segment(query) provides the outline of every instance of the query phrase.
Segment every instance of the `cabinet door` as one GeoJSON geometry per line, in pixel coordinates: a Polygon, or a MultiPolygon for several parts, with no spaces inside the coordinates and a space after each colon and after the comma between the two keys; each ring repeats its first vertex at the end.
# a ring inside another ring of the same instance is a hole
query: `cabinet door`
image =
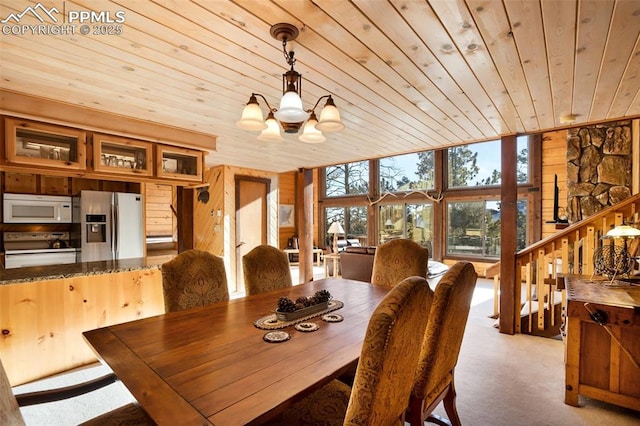
{"type": "Polygon", "coordinates": [[[44,166],[63,169],[69,169],[86,170],[86,132],[82,130],[30,121],[10,118],[5,118],[5,126],[6,158],[8,163],[44,166]]]}
{"type": "Polygon", "coordinates": [[[100,134],[93,134],[93,166],[95,171],[140,176],[151,176],[153,173],[153,157],[152,143],[143,141],[100,134]]]}
{"type": "Polygon", "coordinates": [[[163,145],[157,145],[157,155],[156,172],[158,177],[182,180],[197,181],[202,181],[203,157],[203,152],[199,151],[182,148],[163,145]]]}

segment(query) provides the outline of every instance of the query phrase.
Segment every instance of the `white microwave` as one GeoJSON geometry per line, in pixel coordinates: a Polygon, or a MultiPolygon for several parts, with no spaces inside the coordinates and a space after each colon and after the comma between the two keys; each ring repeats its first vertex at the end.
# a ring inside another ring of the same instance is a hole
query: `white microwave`
{"type": "Polygon", "coordinates": [[[17,194],[5,193],[3,197],[3,223],[30,223],[34,224],[53,223],[72,223],[72,197],[68,196],[55,196],[24,194],[17,194]]]}

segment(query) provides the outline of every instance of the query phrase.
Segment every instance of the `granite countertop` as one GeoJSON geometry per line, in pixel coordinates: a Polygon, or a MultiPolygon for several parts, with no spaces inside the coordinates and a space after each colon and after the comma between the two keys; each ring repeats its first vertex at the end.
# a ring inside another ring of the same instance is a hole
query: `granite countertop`
{"type": "Polygon", "coordinates": [[[31,282],[44,280],[69,278],[81,276],[94,275],[137,270],[152,269],[159,269],[162,263],[158,259],[143,257],[145,258],[138,258],[104,261],[98,261],[68,264],[39,266],[0,270],[0,285],[31,282]]]}

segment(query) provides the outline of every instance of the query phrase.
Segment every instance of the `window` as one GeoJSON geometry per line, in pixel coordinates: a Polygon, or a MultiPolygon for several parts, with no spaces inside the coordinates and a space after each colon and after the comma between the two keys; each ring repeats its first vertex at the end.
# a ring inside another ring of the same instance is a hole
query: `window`
{"type": "Polygon", "coordinates": [[[517,184],[524,184],[529,182],[529,136],[517,136],[517,184]]]}
{"type": "Polygon", "coordinates": [[[369,161],[360,161],[362,162],[347,163],[328,167],[325,169],[326,185],[326,196],[331,197],[360,194],[367,194],[369,191],[369,161]]]}
{"type": "MultiPolygon", "coordinates": [[[[453,147],[447,150],[448,170],[448,187],[453,188],[476,186],[490,186],[501,185],[501,140],[453,147]]],[[[527,136],[519,136],[517,140],[517,182],[521,184],[529,181],[529,153],[527,136]]]]}
{"type": "Polygon", "coordinates": [[[434,188],[434,155],[433,151],[425,151],[427,152],[414,153],[384,158],[380,159],[379,165],[380,175],[380,193],[416,190],[426,190],[434,188]]]}
{"type": "MultiPolygon", "coordinates": [[[[451,202],[447,204],[447,254],[496,258],[500,258],[500,242],[501,238],[500,219],[500,202],[495,200],[485,200],[481,201],[467,201],[451,202]]],[[[526,199],[517,200],[517,250],[526,247],[527,237],[527,203],[526,199]]]]}
{"type": "Polygon", "coordinates": [[[452,202],[447,204],[448,210],[447,254],[452,254],[488,257],[499,257],[500,215],[497,201],[467,201],[463,202],[452,202]]]}
{"type": "Polygon", "coordinates": [[[378,243],[381,244],[391,239],[406,238],[413,240],[425,247],[429,248],[431,254],[431,247],[433,215],[433,207],[431,203],[418,203],[416,204],[393,204],[383,205],[379,207],[379,238],[378,243]]]}
{"type": "MultiPolygon", "coordinates": [[[[367,208],[364,206],[349,206],[347,207],[335,207],[325,208],[325,230],[329,230],[330,225],[334,222],[338,221],[345,231],[347,235],[339,236],[339,239],[358,239],[361,245],[367,245],[367,208]]],[[[326,245],[331,245],[331,236],[326,234],[325,241],[326,245]]]]}

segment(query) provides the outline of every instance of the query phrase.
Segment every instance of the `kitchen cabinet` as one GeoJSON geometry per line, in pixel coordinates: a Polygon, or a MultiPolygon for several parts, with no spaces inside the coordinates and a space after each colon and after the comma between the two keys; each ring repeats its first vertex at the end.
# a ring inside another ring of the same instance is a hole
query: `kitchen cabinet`
{"type": "MultiPolygon", "coordinates": [[[[160,143],[121,135],[117,136],[98,131],[96,132],[59,125],[7,116],[3,116],[5,130],[4,137],[4,152],[0,151],[0,162],[5,170],[15,174],[56,176],[62,179],[70,177],[75,178],[133,182],[165,181],[175,185],[185,185],[202,182],[203,176],[205,152],[195,149],[172,146],[170,141],[160,143]]],[[[25,192],[38,192],[29,187],[25,192]]],[[[61,189],[54,187],[54,194],[61,189]]]]}
{"type": "Polygon", "coordinates": [[[82,337],[82,332],[93,328],[131,321],[164,313],[161,270],[158,265],[147,265],[138,259],[129,260],[97,262],[52,266],[48,268],[21,270],[0,270],[0,328],[4,332],[0,344],[0,356],[12,386],[21,384],[96,362],[96,357],[82,337]],[[24,277],[30,274],[45,273],[52,275],[41,279],[34,276],[13,283],[9,277],[24,277]]]}
{"type": "Polygon", "coordinates": [[[100,172],[112,173],[137,176],[153,176],[153,144],[149,142],[97,133],[93,135],[93,167],[95,171],[100,172]]]}
{"type": "Polygon", "coordinates": [[[203,152],[195,150],[164,145],[157,145],[156,159],[156,175],[160,178],[195,181],[202,182],[203,160],[203,152]]]}
{"type": "Polygon", "coordinates": [[[5,153],[7,163],[19,165],[41,166],[60,169],[86,170],[86,131],[62,126],[6,117],[5,122],[5,153]]]}

